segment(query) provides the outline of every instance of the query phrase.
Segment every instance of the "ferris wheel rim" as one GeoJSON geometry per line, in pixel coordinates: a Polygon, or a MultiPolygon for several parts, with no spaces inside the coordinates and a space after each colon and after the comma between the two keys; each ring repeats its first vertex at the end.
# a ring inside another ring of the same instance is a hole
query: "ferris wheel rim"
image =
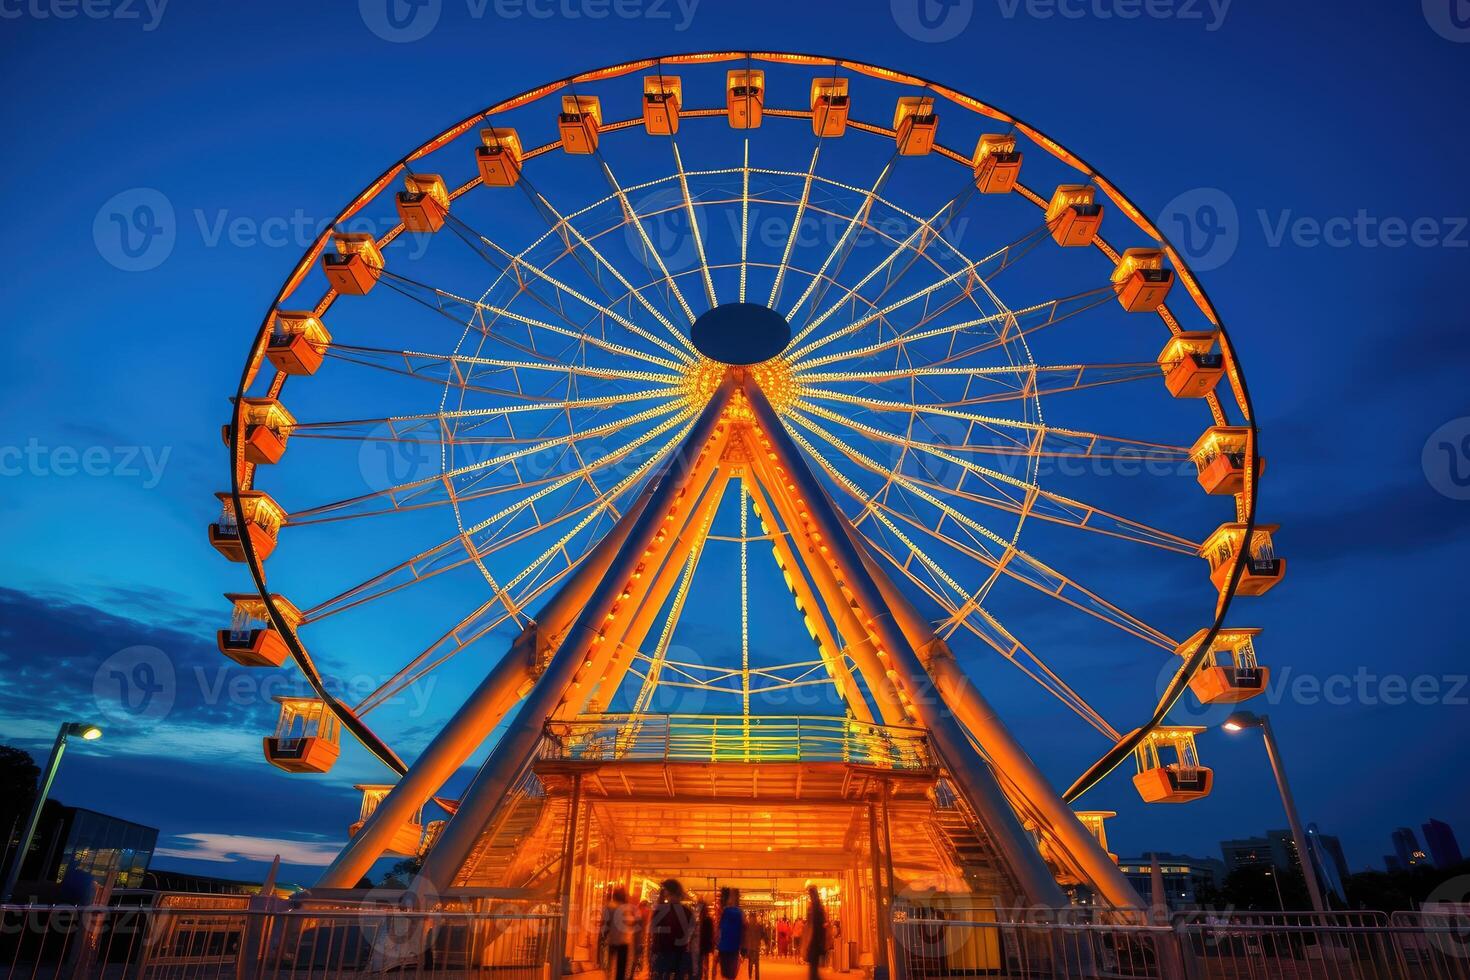
{"type": "MultiPolygon", "coordinates": [[[[739,60],[852,69],[884,81],[921,87],[947,98],[974,113],[1011,125],[1063,164],[1096,181],[1107,196],[1120,206],[1138,228],[1161,243],[1192,299],[1217,332],[1220,350],[1248,436],[1241,515],[1247,541],[1256,531],[1260,466],[1259,431],[1249,386],[1224,321],[1204,287],[1167,235],[1121,190],[1086,160],[1026,121],[962,91],[923,77],[865,61],[802,52],[726,50],[683,52],[616,63],[536,86],[461,119],[403,156],[357,194],[307,248],[266,309],[237,384],[229,436],[231,465],[229,497],[238,526],[247,524],[241,495],[249,465],[244,459],[241,437],[246,395],[263,358],[277,312],[329,242],[334,229],[380,193],[415,160],[448,143],[493,114],[528,104],[569,86],[617,77],[645,68],[739,60]]],[[[312,657],[282,613],[266,583],[263,563],[248,535],[240,535],[241,550],[267,617],[281,636],[293,660],[324,705],[370,753],[401,776],[409,768],[394,750],[348,705],[328,691],[312,657]]],[[[1187,687],[1187,680],[1221,630],[1243,576],[1250,550],[1241,548],[1235,556],[1226,583],[1220,591],[1213,620],[1198,646],[1163,694],[1148,721],[1126,734],[1077,779],[1062,797],[1070,803],[1123,762],[1148,733],[1162,724],[1187,687]]],[[[320,316],[333,305],[338,295],[330,287],[314,309],[320,316]]],[[[385,245],[404,230],[400,223],[379,241],[385,245]]],[[[270,388],[274,394],[285,382],[279,374],[270,388]]]]}

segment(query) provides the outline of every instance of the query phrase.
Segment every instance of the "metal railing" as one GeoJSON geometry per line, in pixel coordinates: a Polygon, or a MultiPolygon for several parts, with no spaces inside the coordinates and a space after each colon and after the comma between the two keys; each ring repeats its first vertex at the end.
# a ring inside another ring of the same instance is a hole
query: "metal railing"
{"type": "Polygon", "coordinates": [[[327,977],[409,977],[422,978],[495,977],[499,980],[545,980],[558,916],[548,914],[464,912],[416,912],[387,907],[366,907],[329,911],[260,911],[251,909],[114,907],[100,908],[4,906],[0,908],[0,977],[33,980],[204,980],[327,977]]]}
{"type": "Polygon", "coordinates": [[[1117,925],[1075,921],[1041,922],[1007,921],[1007,914],[964,913],[964,920],[947,910],[915,910],[893,921],[893,937],[899,975],[904,980],[940,980],[980,976],[1037,980],[1132,978],[1150,980],[1470,980],[1470,913],[1343,913],[1229,914],[1193,913],[1178,915],[1165,925],[1117,925]]]}
{"type": "Polygon", "coordinates": [[[579,761],[622,760],[633,761],[748,762],[838,762],[903,769],[927,769],[934,765],[925,733],[918,729],[873,724],[835,717],[646,714],[642,715],[607,715],[547,723],[543,758],[579,761]]]}
{"type": "MultiPolygon", "coordinates": [[[[347,906],[322,910],[265,911],[222,896],[195,896],[196,907],[107,907],[0,906],[0,976],[28,980],[270,980],[313,977],[502,978],[506,980],[544,980],[556,972],[552,961],[559,915],[518,909],[419,912],[390,906],[347,906]]],[[[1189,913],[1152,925],[1117,925],[1065,917],[1060,921],[1034,921],[1036,914],[954,906],[902,909],[891,923],[897,980],[991,977],[1007,980],[1280,980],[1470,980],[1470,912],[1459,910],[1412,913],[1246,914],[1189,913]]]]}

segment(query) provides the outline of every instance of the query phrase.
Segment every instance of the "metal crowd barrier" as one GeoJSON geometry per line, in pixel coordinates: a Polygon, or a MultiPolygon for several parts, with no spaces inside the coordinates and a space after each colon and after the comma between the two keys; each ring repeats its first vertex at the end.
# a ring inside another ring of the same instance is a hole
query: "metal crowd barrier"
{"type": "Polygon", "coordinates": [[[502,980],[546,980],[557,915],[410,911],[387,908],[361,908],[339,911],[277,911],[131,907],[99,908],[0,906],[0,976],[17,980],[193,980],[365,977],[433,978],[492,977],[502,980]]]}
{"type": "Polygon", "coordinates": [[[943,980],[982,977],[1022,980],[1098,980],[1103,977],[1146,980],[1470,980],[1470,912],[1414,913],[1307,913],[1247,914],[1185,913],[1156,925],[1126,925],[1086,922],[1006,922],[1007,915],[977,916],[975,921],[944,917],[944,911],[919,909],[894,922],[893,935],[899,980],[943,980]]]}

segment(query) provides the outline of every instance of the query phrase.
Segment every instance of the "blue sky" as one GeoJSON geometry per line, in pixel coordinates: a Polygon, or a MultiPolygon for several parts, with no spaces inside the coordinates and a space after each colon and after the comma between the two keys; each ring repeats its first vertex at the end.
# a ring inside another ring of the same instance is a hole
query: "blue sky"
{"type": "MultiPolygon", "coordinates": [[[[109,715],[109,737],[69,756],[57,797],[160,827],[169,865],[244,877],[281,851],[293,876],[308,882],[357,811],[351,783],[384,775],[357,752],[326,780],[296,781],[264,765],[257,740],[271,726],[270,690],[220,661],[211,634],[227,617],[220,595],[246,582],[203,543],[227,470],[218,435],[247,345],[276,287],[320,222],[407,148],[461,116],[535,84],[603,64],[672,51],[754,47],[826,53],[900,67],[971,92],[1064,139],[1128,192],[1194,259],[1247,367],[1269,465],[1260,508],[1292,565],[1287,583],[1249,609],[1281,686],[1271,710],[1306,818],[1342,836],[1353,868],[1380,862],[1391,828],[1438,816],[1470,835],[1466,737],[1470,700],[1463,634],[1470,459],[1469,344],[1462,288],[1470,252],[1461,96],[1470,78],[1470,36],[1451,15],[1462,0],[1281,4],[1103,0],[900,0],[802,7],[751,0],[433,2],[395,29],[374,0],[313,5],[102,2],[84,9],[55,0],[0,3],[0,77],[15,96],[0,103],[5,184],[22,206],[5,228],[5,326],[12,340],[0,392],[0,517],[5,541],[0,599],[0,740],[43,752],[60,717],[109,715]],[[168,695],[138,716],[99,696],[111,671],[153,661],[157,649],[175,676],[168,695]],[[149,204],[172,236],[164,255],[129,256],[112,221],[116,200],[149,204]]],[[[1120,772],[1085,800],[1123,814],[1112,831],[1113,850],[1214,853],[1214,841],[1283,823],[1257,739],[1202,738],[1221,785],[1212,799],[1183,808],[1143,809],[1120,772]]],[[[472,661],[394,716],[403,746],[420,746],[480,664],[472,661]]],[[[1050,725],[1014,724],[1043,762],[1068,757],[1050,725]]],[[[347,681],[383,668],[339,645],[326,666],[347,681]]]]}

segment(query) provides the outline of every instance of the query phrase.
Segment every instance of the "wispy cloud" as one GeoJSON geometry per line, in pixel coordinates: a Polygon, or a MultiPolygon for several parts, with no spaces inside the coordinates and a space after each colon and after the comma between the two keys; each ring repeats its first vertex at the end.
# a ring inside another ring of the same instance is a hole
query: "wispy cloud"
{"type": "Polygon", "coordinates": [[[197,832],[173,835],[176,846],[162,846],[155,849],[156,856],[222,863],[251,862],[271,862],[278,854],[285,865],[326,866],[335,858],[344,842],[315,839],[303,840],[244,835],[197,832]]]}

